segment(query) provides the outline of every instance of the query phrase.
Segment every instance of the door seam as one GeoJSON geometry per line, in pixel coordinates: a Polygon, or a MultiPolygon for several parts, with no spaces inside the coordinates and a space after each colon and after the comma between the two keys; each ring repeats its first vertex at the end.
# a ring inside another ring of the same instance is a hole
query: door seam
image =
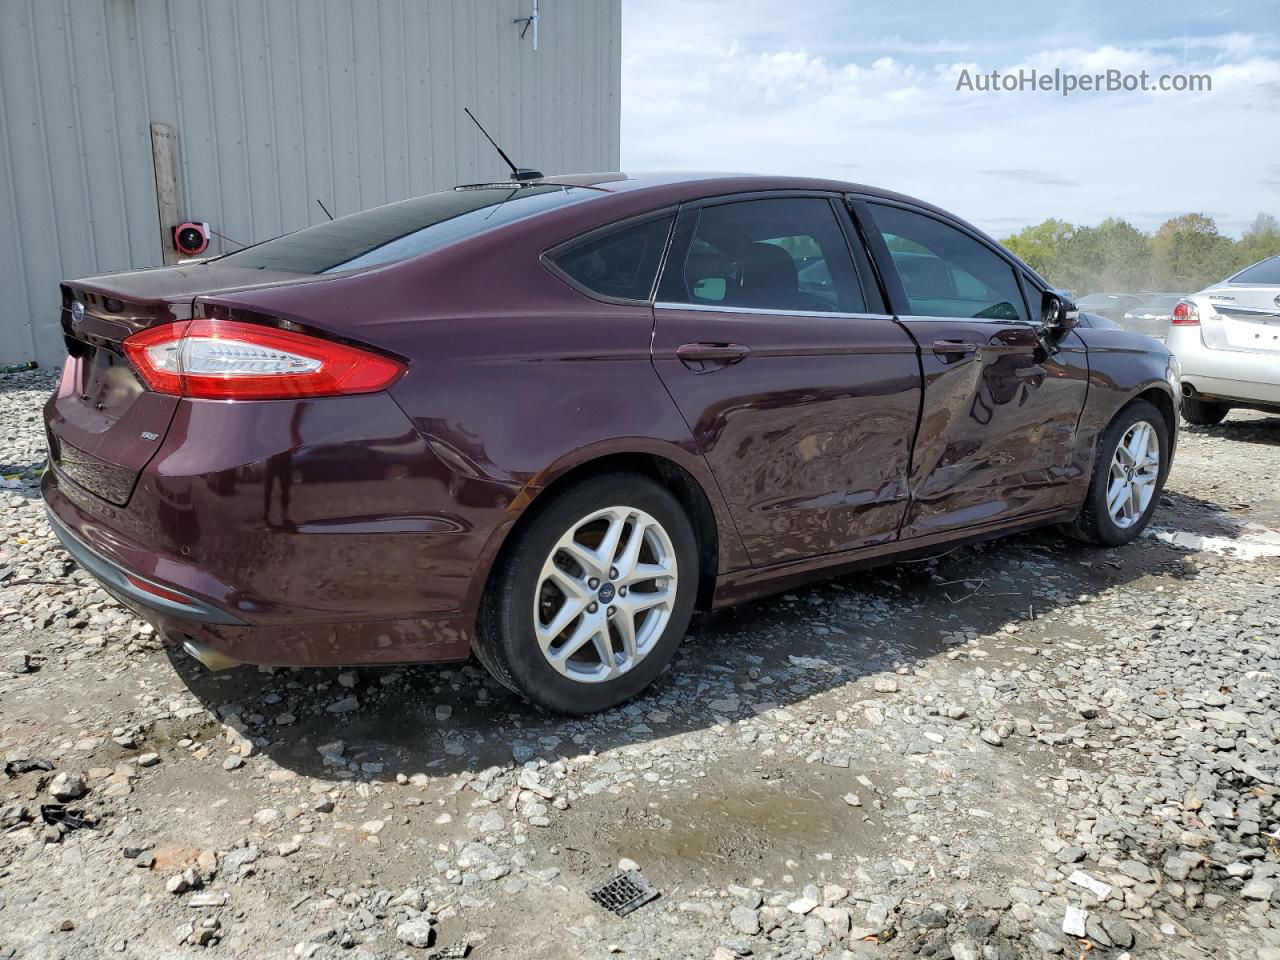
{"type": "MultiPolygon", "coordinates": [[[[685,424],[689,435],[718,494],[733,531],[737,535],[739,544],[750,568],[757,568],[746,546],[736,519],[729,508],[727,498],[720,484],[720,480],[708,461],[702,445],[680,406],[675,400],[656,366],[654,345],[656,338],[657,312],[651,304],[650,308],[653,319],[650,332],[649,357],[650,367],[652,372],[680,418],[685,424]]],[[[717,557],[717,578],[733,570],[719,570],[719,557],[717,557]]]]}

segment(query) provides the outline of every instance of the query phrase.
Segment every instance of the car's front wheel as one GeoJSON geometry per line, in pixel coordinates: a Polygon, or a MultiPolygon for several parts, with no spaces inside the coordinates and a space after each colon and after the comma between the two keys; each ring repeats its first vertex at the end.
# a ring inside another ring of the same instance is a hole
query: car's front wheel
{"type": "Polygon", "coordinates": [[[1230,406],[1223,403],[1202,400],[1190,397],[1183,397],[1181,404],[1181,415],[1186,422],[1193,425],[1208,426],[1216,425],[1222,421],[1230,410],[1230,406]]]}
{"type": "Polygon", "coordinates": [[[698,555],[694,530],[684,510],[670,492],[642,475],[612,472],[592,477],[560,493],[548,504],[535,504],[536,514],[514,534],[491,576],[480,614],[475,648],[478,658],[500,682],[543,707],[569,714],[600,711],[629,699],[651,683],[671,659],[689,624],[698,587],[698,555]]]}
{"type": "Polygon", "coordinates": [[[1135,539],[1147,525],[1158,501],[1168,471],[1171,448],[1168,425],[1160,411],[1150,403],[1139,399],[1122,409],[1104,432],[1100,441],[1089,491],[1079,517],[1067,527],[1068,532],[1079,539],[1109,546],[1123,545],[1135,539]]]}

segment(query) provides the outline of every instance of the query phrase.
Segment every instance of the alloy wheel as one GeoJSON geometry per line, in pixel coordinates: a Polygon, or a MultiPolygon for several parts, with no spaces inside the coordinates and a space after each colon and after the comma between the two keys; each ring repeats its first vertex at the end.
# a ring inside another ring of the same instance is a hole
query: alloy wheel
{"type": "Polygon", "coordinates": [[[1106,498],[1108,514],[1119,529],[1127,528],[1138,522],[1147,510],[1155,491],[1161,468],[1159,435],[1149,422],[1140,420],[1129,427],[1115,450],[1110,468],[1106,498]]]}
{"type": "Polygon", "coordinates": [[[542,566],[534,599],[534,633],[544,657],[554,670],[576,681],[594,683],[612,680],[632,669],[653,650],[670,620],[676,599],[679,573],[674,546],[666,530],[653,516],[637,508],[613,506],[592,512],[575,523],[558,540],[542,566]]]}

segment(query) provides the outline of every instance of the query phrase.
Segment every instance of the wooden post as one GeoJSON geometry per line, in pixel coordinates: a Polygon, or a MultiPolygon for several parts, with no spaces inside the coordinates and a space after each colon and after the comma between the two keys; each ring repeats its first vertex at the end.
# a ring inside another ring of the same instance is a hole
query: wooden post
{"type": "Polygon", "coordinates": [[[175,131],[167,124],[152,122],[150,127],[156,191],[157,209],[161,238],[163,264],[178,263],[179,255],[173,243],[172,228],[180,222],[176,156],[177,140],[175,131]]]}

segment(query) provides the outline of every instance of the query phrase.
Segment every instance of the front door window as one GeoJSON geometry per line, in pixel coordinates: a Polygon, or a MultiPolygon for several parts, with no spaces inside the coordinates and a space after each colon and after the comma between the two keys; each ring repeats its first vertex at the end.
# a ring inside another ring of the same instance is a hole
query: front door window
{"type": "Polygon", "coordinates": [[[1027,309],[1011,265],[982,243],[937,220],[899,207],[875,205],[874,215],[905,290],[911,315],[1019,321],[1028,321],[1027,309]]]}

